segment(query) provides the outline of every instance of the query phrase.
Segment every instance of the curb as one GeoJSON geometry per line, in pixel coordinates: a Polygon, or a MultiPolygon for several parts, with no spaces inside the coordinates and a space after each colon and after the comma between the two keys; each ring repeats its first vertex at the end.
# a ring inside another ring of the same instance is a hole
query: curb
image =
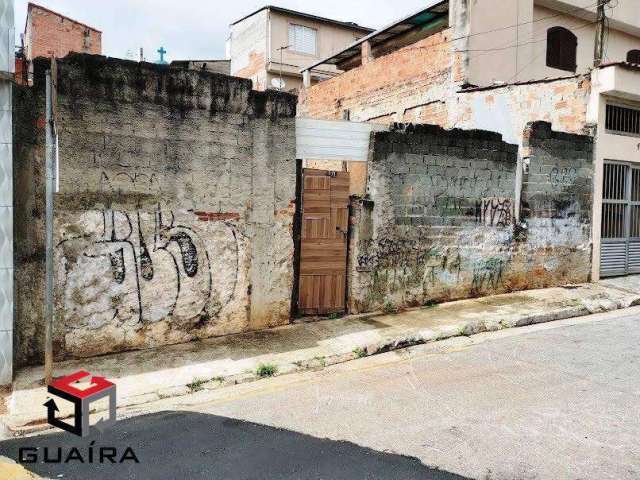
{"type": "MultiPolygon", "coordinates": [[[[401,335],[379,342],[357,346],[351,351],[328,356],[309,358],[288,363],[268,365],[276,368],[259,374],[258,369],[207,380],[194,378],[191,384],[170,387],[152,392],[126,398],[119,402],[118,410],[131,407],[137,407],[160,400],[182,397],[204,391],[213,391],[225,387],[258,381],[267,378],[309,371],[319,371],[330,366],[344,363],[362,358],[457,337],[467,337],[486,332],[492,332],[512,328],[516,328],[625,309],[640,305],[640,294],[609,287],[625,294],[625,298],[616,301],[606,297],[594,302],[593,299],[577,300],[575,305],[565,306],[541,313],[526,314],[518,318],[486,320],[463,321],[455,325],[448,325],[435,329],[427,329],[405,336],[401,335]]],[[[50,429],[44,416],[25,425],[7,426],[12,436],[22,436],[50,429]]]]}

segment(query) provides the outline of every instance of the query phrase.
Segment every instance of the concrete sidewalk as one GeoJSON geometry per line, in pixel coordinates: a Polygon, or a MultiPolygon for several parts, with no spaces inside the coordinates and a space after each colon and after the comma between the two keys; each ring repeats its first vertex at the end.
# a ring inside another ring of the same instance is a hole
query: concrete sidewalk
{"type": "MultiPolygon", "coordinates": [[[[552,321],[626,308],[640,304],[640,275],[588,284],[515,293],[455,302],[388,315],[355,316],[309,323],[301,323],[266,331],[236,335],[157,349],[63,362],[56,365],[55,373],[58,377],[82,369],[108,378],[117,384],[119,408],[140,405],[158,400],[255,380],[273,374],[280,375],[302,370],[317,369],[365,356],[452,337],[552,321]]],[[[8,410],[1,420],[14,435],[48,427],[45,422],[46,410],[42,405],[46,400],[46,390],[42,383],[43,372],[41,366],[19,370],[11,393],[5,400],[8,410]]],[[[61,414],[71,414],[70,410],[61,408],[61,414]]]]}

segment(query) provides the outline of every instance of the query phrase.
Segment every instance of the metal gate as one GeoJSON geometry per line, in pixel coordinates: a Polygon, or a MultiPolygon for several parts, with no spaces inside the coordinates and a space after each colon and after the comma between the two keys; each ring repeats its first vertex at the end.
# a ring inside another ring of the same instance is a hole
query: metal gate
{"type": "Polygon", "coordinates": [[[620,276],[635,273],[640,273],[640,166],[636,167],[620,163],[604,163],[602,220],[601,277],[620,276]]]}

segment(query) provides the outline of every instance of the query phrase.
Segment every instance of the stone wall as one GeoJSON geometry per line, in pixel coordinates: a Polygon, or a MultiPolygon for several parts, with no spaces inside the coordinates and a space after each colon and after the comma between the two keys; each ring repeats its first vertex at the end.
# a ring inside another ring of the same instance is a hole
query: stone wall
{"type": "Polygon", "coordinates": [[[524,186],[525,224],[515,223],[516,178],[518,146],[504,143],[499,134],[482,131],[445,130],[434,126],[397,126],[390,132],[374,133],[367,197],[353,203],[353,225],[350,241],[349,289],[350,309],[355,312],[371,311],[385,305],[396,307],[416,306],[442,301],[588,280],[590,265],[590,209],[592,148],[590,137],[557,134],[546,124],[532,124],[528,130],[531,172],[524,186]]]}
{"type": "MultiPolygon", "coordinates": [[[[88,55],[76,55],[59,62],[57,120],[59,138],[60,182],[55,221],[56,308],[55,351],[58,357],[81,357],[179,342],[280,325],[289,321],[293,268],[292,224],[295,207],[295,97],[284,93],[251,91],[251,81],[211,73],[179,70],[88,55]]],[[[37,61],[33,90],[21,89],[18,94],[30,99],[31,108],[24,107],[19,126],[29,137],[18,150],[15,180],[19,208],[16,214],[17,356],[20,364],[40,362],[43,342],[42,295],[44,287],[43,199],[44,71],[48,63],[37,61]]]]}

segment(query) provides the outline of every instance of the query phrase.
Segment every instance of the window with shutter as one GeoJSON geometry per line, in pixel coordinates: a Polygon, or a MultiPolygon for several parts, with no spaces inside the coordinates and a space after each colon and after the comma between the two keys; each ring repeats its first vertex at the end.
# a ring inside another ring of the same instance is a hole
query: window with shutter
{"type": "Polygon", "coordinates": [[[292,51],[313,55],[317,55],[317,31],[314,29],[300,25],[290,24],[289,27],[289,44],[292,51]]]}
{"type": "Polygon", "coordinates": [[[547,54],[546,65],[549,67],[572,72],[576,72],[577,68],[577,37],[568,29],[561,27],[552,27],[547,32],[547,54]]]}
{"type": "Polygon", "coordinates": [[[635,64],[640,64],[640,50],[632,50],[627,53],[627,62],[635,64]]]}

